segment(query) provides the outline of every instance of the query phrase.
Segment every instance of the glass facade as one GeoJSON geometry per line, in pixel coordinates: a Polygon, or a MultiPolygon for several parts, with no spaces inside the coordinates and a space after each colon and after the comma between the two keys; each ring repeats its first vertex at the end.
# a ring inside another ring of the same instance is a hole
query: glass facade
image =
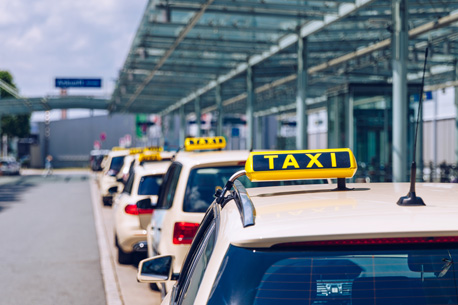
{"type": "MultiPolygon", "coordinates": [[[[387,182],[392,181],[392,88],[391,84],[350,84],[329,97],[328,104],[328,148],[343,147],[350,147],[353,151],[358,162],[359,169],[355,178],[358,181],[387,182]]],[[[407,119],[408,125],[407,146],[408,162],[405,166],[410,167],[415,129],[417,102],[414,97],[419,95],[421,85],[409,85],[408,92],[409,110],[407,119]]],[[[421,140],[417,144],[421,152],[421,140]]]]}

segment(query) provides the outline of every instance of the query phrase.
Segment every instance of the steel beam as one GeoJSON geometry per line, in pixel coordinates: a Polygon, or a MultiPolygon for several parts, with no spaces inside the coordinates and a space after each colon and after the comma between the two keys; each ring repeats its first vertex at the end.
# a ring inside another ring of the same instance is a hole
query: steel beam
{"type": "Polygon", "coordinates": [[[263,117],[254,117],[254,119],[256,123],[256,130],[255,145],[254,149],[262,149],[263,135],[263,117]]]}
{"type": "Polygon", "coordinates": [[[194,14],[185,28],[183,28],[173,44],[167,51],[162,58],[148,76],[143,83],[143,84],[138,87],[137,90],[124,108],[124,111],[128,110],[133,103],[135,102],[136,98],[140,95],[143,90],[149,83],[154,77],[156,73],[162,66],[178,46],[195,25],[202,16],[207,8],[212,4],[214,0],[207,0],[207,2],[201,6],[199,11],[194,14]]]}
{"type": "MultiPolygon", "coordinates": [[[[160,114],[170,113],[182,105],[188,103],[193,100],[195,96],[204,94],[217,86],[245,72],[250,65],[253,66],[262,62],[268,59],[293,45],[297,42],[298,35],[294,34],[284,35],[279,41],[277,45],[271,46],[269,50],[250,57],[247,63],[242,63],[238,65],[233,69],[227,73],[221,76],[216,80],[210,82],[205,86],[195,91],[169,107],[163,110],[160,114]]],[[[354,4],[344,3],[339,6],[338,13],[336,14],[325,15],[322,21],[312,21],[308,23],[300,28],[301,37],[306,37],[316,33],[354,13],[375,1],[376,0],[358,0],[354,4]]]]}
{"type": "Polygon", "coordinates": [[[298,45],[297,64],[298,68],[297,73],[297,81],[296,104],[296,149],[300,150],[308,148],[308,138],[307,109],[306,105],[307,91],[307,69],[308,63],[307,59],[308,55],[307,44],[307,38],[298,37],[298,45]]]}
{"type": "MultiPolygon", "coordinates": [[[[456,124],[455,133],[455,164],[457,164],[458,162],[458,83],[456,84],[454,88],[455,107],[456,113],[455,120],[456,124]]],[[[455,82],[458,82],[458,60],[455,60],[454,62],[455,68],[454,73],[455,71],[455,78],[454,76],[455,82]]]]}
{"type": "Polygon", "coordinates": [[[392,43],[392,53],[393,85],[392,94],[393,127],[392,129],[393,135],[392,152],[393,182],[400,182],[407,181],[407,170],[408,166],[407,157],[407,130],[408,119],[407,112],[408,108],[407,91],[407,72],[408,44],[408,17],[407,0],[393,0],[392,5],[393,24],[392,43]]]}
{"type": "MultiPolygon", "coordinates": [[[[350,60],[355,59],[367,54],[389,47],[392,43],[392,39],[385,39],[385,40],[375,43],[364,48],[361,48],[356,51],[347,54],[324,63],[309,68],[309,73],[312,74],[319,72],[344,63],[350,60]]],[[[434,22],[430,22],[420,26],[413,29],[408,32],[408,38],[411,39],[417,38],[419,36],[431,31],[448,26],[453,23],[458,21],[458,12],[453,12],[449,15],[441,18],[434,22]]]]}
{"type": "Polygon", "coordinates": [[[184,145],[184,143],[186,135],[186,119],[184,105],[183,106],[179,108],[179,116],[180,120],[179,133],[179,145],[180,147],[184,145]]]}
{"type": "Polygon", "coordinates": [[[215,96],[217,111],[218,115],[217,120],[217,126],[216,135],[219,136],[223,136],[223,113],[222,98],[221,85],[218,85],[215,89],[215,96]]]}
{"type": "MultiPolygon", "coordinates": [[[[200,107],[201,101],[200,96],[195,98],[195,107],[196,125],[197,131],[196,136],[199,137],[201,136],[201,105],[200,107]]],[[[184,108],[184,107],[185,106],[181,107],[184,108]]]]}
{"type": "Polygon", "coordinates": [[[251,65],[248,65],[246,78],[247,86],[247,98],[246,119],[247,123],[246,144],[246,148],[250,150],[254,148],[253,146],[254,132],[254,101],[255,97],[254,84],[253,69],[251,65]]]}

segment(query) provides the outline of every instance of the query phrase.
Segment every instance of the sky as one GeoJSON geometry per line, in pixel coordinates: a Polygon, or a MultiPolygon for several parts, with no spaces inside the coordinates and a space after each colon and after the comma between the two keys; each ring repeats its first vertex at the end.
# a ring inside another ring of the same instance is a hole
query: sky
{"type": "Polygon", "coordinates": [[[68,95],[76,95],[85,94],[110,97],[113,90],[118,73],[122,67],[146,6],[148,0],[1,0],[0,5],[0,70],[7,70],[12,74],[20,95],[28,97],[36,97],[58,95],[61,91],[53,86],[56,77],[85,77],[102,78],[102,89],[82,89],[72,88],[68,90],[68,95]]]}

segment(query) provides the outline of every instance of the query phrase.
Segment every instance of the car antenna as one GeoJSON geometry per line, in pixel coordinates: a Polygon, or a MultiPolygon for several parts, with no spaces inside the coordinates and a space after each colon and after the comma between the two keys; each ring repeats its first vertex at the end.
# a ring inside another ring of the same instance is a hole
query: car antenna
{"type": "Polygon", "coordinates": [[[416,149],[418,134],[418,130],[422,109],[422,105],[424,85],[426,67],[428,52],[428,47],[426,47],[425,54],[423,73],[421,87],[421,93],[419,98],[419,102],[415,134],[413,152],[413,160],[411,165],[410,188],[409,193],[405,196],[399,198],[397,205],[404,206],[425,206],[425,204],[421,197],[417,197],[415,192],[416,176],[416,149]]]}

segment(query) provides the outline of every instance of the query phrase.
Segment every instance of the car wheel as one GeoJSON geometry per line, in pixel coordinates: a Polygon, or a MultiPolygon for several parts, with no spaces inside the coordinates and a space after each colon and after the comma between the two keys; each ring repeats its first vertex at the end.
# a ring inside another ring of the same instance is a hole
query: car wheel
{"type": "Polygon", "coordinates": [[[151,290],[159,292],[160,290],[157,284],[155,283],[150,283],[149,285],[151,290]]]}
{"type": "Polygon", "coordinates": [[[127,253],[122,250],[121,247],[118,246],[118,262],[121,264],[131,264],[132,262],[132,258],[131,253],[127,253]]]}
{"type": "Polygon", "coordinates": [[[104,207],[105,206],[111,206],[112,204],[111,198],[103,197],[102,199],[104,207]]]}
{"type": "Polygon", "coordinates": [[[118,251],[118,263],[121,264],[131,264],[132,262],[132,254],[123,251],[119,244],[117,236],[115,238],[115,244],[118,251]]]}

